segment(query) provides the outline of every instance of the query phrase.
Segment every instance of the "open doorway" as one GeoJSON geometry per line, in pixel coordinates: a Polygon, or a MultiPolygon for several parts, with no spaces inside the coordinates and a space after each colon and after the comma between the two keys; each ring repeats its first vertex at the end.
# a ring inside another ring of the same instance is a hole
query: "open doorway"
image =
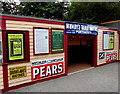
{"type": "Polygon", "coordinates": [[[68,73],[76,72],[77,71],[90,68],[91,67],[93,67],[93,60],[94,62],[93,58],[94,54],[93,56],[94,52],[94,40],[95,36],[91,35],[78,35],[70,34],[72,35],[68,35],[68,73]]]}

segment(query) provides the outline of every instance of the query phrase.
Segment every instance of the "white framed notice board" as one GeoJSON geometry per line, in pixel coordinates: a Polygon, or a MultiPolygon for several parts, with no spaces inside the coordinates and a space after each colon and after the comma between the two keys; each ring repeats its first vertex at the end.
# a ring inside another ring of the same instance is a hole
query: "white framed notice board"
{"type": "Polygon", "coordinates": [[[37,28],[35,29],[34,30],[34,54],[36,55],[41,54],[45,54],[49,53],[49,29],[45,29],[37,28]]]}
{"type": "Polygon", "coordinates": [[[104,36],[103,41],[104,42],[103,45],[104,43],[103,49],[105,50],[114,49],[114,32],[104,31],[103,34],[103,38],[104,36]]]}

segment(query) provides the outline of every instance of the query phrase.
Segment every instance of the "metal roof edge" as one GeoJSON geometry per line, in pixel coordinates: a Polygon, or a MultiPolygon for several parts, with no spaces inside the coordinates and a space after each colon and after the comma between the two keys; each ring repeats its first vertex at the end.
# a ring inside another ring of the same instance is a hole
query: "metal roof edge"
{"type": "Polygon", "coordinates": [[[114,29],[118,30],[118,28],[106,26],[97,26],[101,28],[105,28],[108,29],[106,28],[114,29]]]}
{"type": "Polygon", "coordinates": [[[62,22],[66,22],[64,21],[51,19],[48,19],[36,17],[26,16],[18,15],[6,14],[0,14],[0,16],[6,16],[13,17],[24,18],[33,19],[42,20],[49,21],[62,22]]]}
{"type": "Polygon", "coordinates": [[[116,21],[111,21],[100,23],[103,24],[108,24],[112,23],[119,22],[120,20],[114,20],[116,21]]]}

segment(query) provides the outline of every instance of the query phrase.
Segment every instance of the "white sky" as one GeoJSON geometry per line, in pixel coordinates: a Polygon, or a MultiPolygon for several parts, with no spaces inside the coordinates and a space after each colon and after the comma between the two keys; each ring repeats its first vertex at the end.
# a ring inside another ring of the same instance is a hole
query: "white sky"
{"type": "Polygon", "coordinates": [[[20,1],[18,0],[1,0],[4,2],[12,2],[10,3],[15,2],[17,2],[15,3],[19,5],[20,3],[20,1]]]}

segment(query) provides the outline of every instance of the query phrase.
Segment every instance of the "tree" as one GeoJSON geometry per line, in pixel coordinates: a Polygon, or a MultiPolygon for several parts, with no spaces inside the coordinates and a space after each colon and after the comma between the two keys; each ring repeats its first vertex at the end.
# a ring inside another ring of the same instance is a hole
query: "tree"
{"type": "Polygon", "coordinates": [[[19,9],[18,11],[18,4],[17,6],[15,2],[12,3],[8,2],[2,2],[2,13],[7,14],[18,14],[19,9]]]}
{"type": "Polygon", "coordinates": [[[120,3],[113,2],[109,3],[111,2],[102,3],[104,2],[91,2],[87,3],[87,2],[85,3],[81,2],[77,3],[79,2],[75,3],[71,3],[73,4],[68,8],[68,15],[66,19],[72,21],[83,23],[95,24],[99,24],[98,25],[102,22],[114,20],[120,19],[120,16],[118,16],[120,12],[120,3]]]}
{"type": "Polygon", "coordinates": [[[82,23],[94,24],[98,24],[98,25],[102,22],[104,22],[114,20],[119,20],[120,18],[120,2],[76,2],[72,2],[71,5],[70,5],[67,3],[61,2],[63,3],[57,2],[22,2],[18,5],[15,4],[17,3],[2,2],[3,6],[2,5],[3,13],[8,14],[13,14],[18,15],[29,16],[40,17],[50,19],[65,20],[77,22],[82,23]],[[66,7],[66,5],[69,5],[69,6],[66,7]]]}
{"type": "Polygon", "coordinates": [[[2,6],[3,10],[3,13],[12,14],[20,15],[29,16],[40,17],[44,18],[53,19],[63,20],[65,15],[64,15],[66,12],[67,8],[65,7],[65,3],[55,2],[57,3],[53,2],[22,2],[18,5],[17,5],[14,3],[7,3],[3,2],[3,8],[2,6]]]}

